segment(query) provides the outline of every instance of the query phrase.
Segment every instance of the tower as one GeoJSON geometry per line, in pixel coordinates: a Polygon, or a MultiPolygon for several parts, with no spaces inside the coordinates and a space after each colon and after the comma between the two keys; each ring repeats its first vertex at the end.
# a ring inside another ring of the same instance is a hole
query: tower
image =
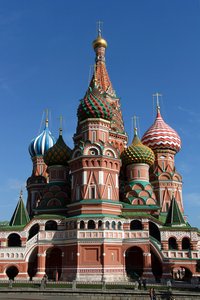
{"type": "Polygon", "coordinates": [[[48,112],[46,116],[44,131],[31,141],[29,147],[29,151],[32,161],[33,165],[32,174],[27,180],[27,189],[28,193],[27,206],[27,210],[30,216],[33,216],[33,210],[36,206],[36,203],[41,200],[41,199],[45,185],[48,181],[47,167],[44,161],[44,155],[46,151],[54,145],[56,141],[49,129],[48,112]]]}
{"type": "Polygon", "coordinates": [[[158,102],[157,104],[157,115],[154,124],[147,130],[143,136],[142,140],[143,144],[147,145],[154,151],[155,157],[155,162],[153,166],[150,171],[150,180],[154,188],[155,193],[161,207],[161,211],[165,213],[167,212],[170,206],[171,201],[173,193],[179,206],[180,211],[183,212],[182,193],[182,179],[179,173],[177,173],[174,162],[175,154],[180,150],[181,146],[181,140],[177,132],[164,122],[160,112],[160,107],[158,102]]]}
{"type": "Polygon", "coordinates": [[[93,47],[95,51],[96,55],[94,73],[87,91],[84,97],[80,102],[77,113],[78,117],[77,129],[74,138],[75,147],[72,154],[72,158],[70,164],[72,180],[72,194],[73,210],[78,206],[81,212],[85,211],[90,212],[95,211],[91,204],[96,204],[96,211],[103,213],[109,213],[117,215],[120,211],[119,196],[119,175],[121,163],[120,160],[120,153],[126,146],[127,140],[127,136],[125,132],[122,117],[119,100],[114,91],[106,68],[105,59],[105,50],[107,46],[106,40],[102,38],[100,29],[97,38],[93,43],[93,47]],[[87,200],[87,204],[81,205],[76,203],[87,200]]]}

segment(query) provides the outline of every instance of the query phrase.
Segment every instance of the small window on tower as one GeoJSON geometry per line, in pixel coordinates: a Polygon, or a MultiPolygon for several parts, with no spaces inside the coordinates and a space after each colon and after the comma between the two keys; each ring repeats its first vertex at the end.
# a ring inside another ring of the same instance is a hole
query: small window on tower
{"type": "Polygon", "coordinates": [[[108,199],[111,199],[112,197],[112,187],[110,186],[108,186],[108,199]]]}
{"type": "Polygon", "coordinates": [[[92,142],[95,142],[96,140],[96,131],[92,131],[92,142]]]}
{"type": "Polygon", "coordinates": [[[89,198],[91,199],[95,199],[96,197],[96,186],[90,186],[89,194],[89,198]]]}
{"type": "Polygon", "coordinates": [[[102,141],[105,142],[105,132],[102,132],[102,141]]]}

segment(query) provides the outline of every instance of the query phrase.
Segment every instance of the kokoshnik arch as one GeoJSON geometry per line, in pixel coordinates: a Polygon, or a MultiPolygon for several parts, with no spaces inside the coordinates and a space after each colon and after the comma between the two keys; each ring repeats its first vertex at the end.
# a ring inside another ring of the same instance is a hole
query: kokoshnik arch
{"type": "Polygon", "coordinates": [[[164,122],[158,104],[155,122],[146,132],[140,141],[135,126],[133,142],[127,147],[128,138],[125,131],[119,99],[113,87],[106,68],[105,57],[107,44],[100,31],[92,44],[96,55],[94,73],[85,95],[79,104],[77,112],[78,121],[76,131],[73,137],[75,147],[71,150],[64,142],[61,128],[57,140],[50,132],[47,117],[43,132],[31,141],[29,150],[33,164],[32,174],[27,180],[28,199],[25,208],[21,194],[9,225],[0,227],[0,281],[7,278],[24,279],[40,279],[46,273],[51,280],[68,280],[123,281],[138,276],[152,280],[160,280],[174,277],[178,280],[189,280],[198,275],[198,263],[200,256],[200,235],[197,228],[192,227],[185,218],[182,196],[182,178],[175,168],[175,155],[181,148],[181,141],[177,132],[164,122]]]}

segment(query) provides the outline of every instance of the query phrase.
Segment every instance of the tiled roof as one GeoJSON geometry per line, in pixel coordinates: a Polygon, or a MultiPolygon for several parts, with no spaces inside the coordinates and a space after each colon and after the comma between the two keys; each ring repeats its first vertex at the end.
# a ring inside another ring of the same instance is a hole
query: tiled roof
{"type": "Polygon", "coordinates": [[[22,226],[27,224],[30,220],[28,213],[24,205],[24,203],[22,197],[22,193],[20,193],[19,201],[18,202],[12,217],[9,224],[11,226],[22,226]]]}

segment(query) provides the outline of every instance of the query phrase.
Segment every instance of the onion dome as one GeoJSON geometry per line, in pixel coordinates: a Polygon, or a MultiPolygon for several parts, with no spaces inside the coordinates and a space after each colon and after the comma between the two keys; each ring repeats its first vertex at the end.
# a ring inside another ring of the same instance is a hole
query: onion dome
{"type": "Polygon", "coordinates": [[[94,40],[92,44],[94,49],[96,49],[98,47],[102,47],[107,48],[107,42],[106,40],[102,38],[101,34],[101,30],[99,28],[98,33],[98,37],[94,40]]]}
{"type": "Polygon", "coordinates": [[[173,129],[167,124],[164,121],[160,113],[160,109],[158,105],[157,110],[157,115],[154,123],[145,133],[142,139],[142,143],[154,150],[161,149],[168,149],[173,150],[177,152],[181,149],[181,140],[177,132],[173,129]]]}
{"type": "Polygon", "coordinates": [[[88,118],[100,118],[111,121],[112,117],[112,108],[97,87],[95,86],[91,87],[90,85],[84,99],[82,99],[78,108],[78,112],[77,113],[79,121],[82,121],[88,118]]]}
{"type": "Polygon", "coordinates": [[[155,157],[153,151],[148,147],[142,144],[142,143],[137,135],[137,130],[135,127],[134,132],[134,137],[131,145],[126,149],[124,151],[121,156],[121,158],[123,162],[125,165],[129,165],[135,163],[144,163],[149,165],[149,166],[153,164],[155,159],[155,157]]]}
{"type": "Polygon", "coordinates": [[[71,155],[71,150],[65,143],[62,137],[62,130],[60,129],[59,137],[57,141],[54,146],[47,151],[44,156],[44,161],[47,166],[60,165],[67,165],[71,155]]]}
{"type": "Polygon", "coordinates": [[[29,152],[31,156],[31,157],[44,155],[46,151],[50,148],[55,144],[56,140],[51,133],[48,127],[48,119],[46,119],[45,123],[45,127],[42,133],[38,136],[32,140],[29,146],[29,152]]]}

